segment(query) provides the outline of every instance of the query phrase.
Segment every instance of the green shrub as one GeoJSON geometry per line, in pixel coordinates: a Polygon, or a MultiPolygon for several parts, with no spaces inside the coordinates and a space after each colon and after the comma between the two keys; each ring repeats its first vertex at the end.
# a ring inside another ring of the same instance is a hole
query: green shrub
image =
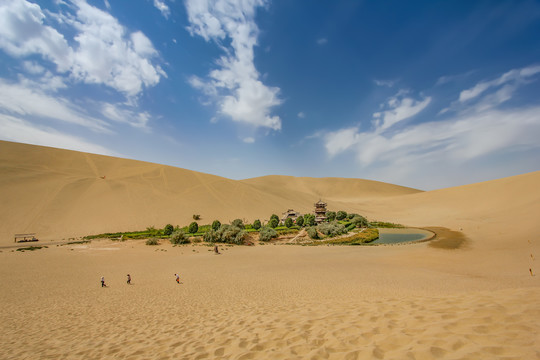
{"type": "Polygon", "coordinates": [[[236,227],[243,229],[245,228],[245,227],[242,220],[240,219],[236,219],[232,221],[231,226],[236,227]]]}
{"type": "Polygon", "coordinates": [[[293,226],[293,220],[291,218],[287,218],[284,223],[287,228],[291,228],[289,227],[293,226]]]}
{"type": "Polygon", "coordinates": [[[188,231],[189,233],[194,234],[198,232],[198,224],[196,222],[192,222],[189,226],[188,231]]]}
{"type": "Polygon", "coordinates": [[[280,220],[279,218],[276,214],[272,214],[270,218],[270,222],[272,219],[276,219],[278,222],[278,224],[280,220]]]}
{"type": "Polygon", "coordinates": [[[342,220],[346,218],[347,217],[347,213],[345,211],[341,211],[341,210],[337,212],[336,217],[337,220],[342,220]]]}
{"type": "Polygon", "coordinates": [[[216,241],[232,244],[236,244],[240,245],[243,244],[247,236],[247,232],[239,227],[223,224],[217,232],[218,240],[216,241]]]}
{"type": "Polygon", "coordinates": [[[359,214],[353,213],[348,213],[347,217],[346,218],[350,220],[356,216],[360,216],[359,214]]]}
{"type": "Polygon", "coordinates": [[[264,227],[260,230],[259,235],[259,240],[262,241],[266,242],[269,241],[274,238],[277,238],[278,234],[277,233],[273,228],[269,227],[264,227]]]}
{"type": "Polygon", "coordinates": [[[174,230],[174,228],[172,224],[168,224],[164,227],[163,234],[168,236],[171,235],[174,230]]]}
{"type": "Polygon", "coordinates": [[[304,224],[307,226],[314,226],[316,223],[315,219],[315,215],[313,214],[305,214],[304,217],[304,224]]]}
{"type": "Polygon", "coordinates": [[[299,216],[296,220],[296,225],[300,227],[302,227],[304,224],[304,218],[303,216],[299,216]]]}
{"type": "Polygon", "coordinates": [[[214,222],[213,220],[212,227],[211,225],[212,230],[217,231],[221,226],[221,225],[220,221],[216,220],[214,222]]]}
{"type": "Polygon", "coordinates": [[[307,232],[308,236],[312,239],[319,239],[319,236],[316,228],[312,226],[307,228],[307,232]]]}
{"type": "Polygon", "coordinates": [[[189,243],[189,239],[185,234],[183,230],[176,230],[171,234],[170,241],[173,244],[182,244],[189,243]]]}
{"type": "Polygon", "coordinates": [[[193,217],[194,220],[200,220],[200,215],[198,214],[194,214],[193,217]]]}
{"type": "Polygon", "coordinates": [[[347,229],[346,228],[343,224],[339,224],[337,221],[335,221],[328,223],[322,223],[316,227],[322,233],[327,236],[333,237],[347,233],[347,229]]]}
{"type": "Polygon", "coordinates": [[[156,245],[159,245],[159,243],[158,239],[154,238],[151,238],[146,241],[146,245],[150,245],[152,246],[156,245]]]}
{"type": "Polygon", "coordinates": [[[364,217],[360,215],[356,215],[351,219],[351,223],[355,225],[357,227],[368,227],[369,225],[369,224],[368,220],[364,217]]]}
{"type": "Polygon", "coordinates": [[[261,227],[261,221],[258,219],[254,221],[252,227],[254,228],[252,229],[259,230],[261,227]]]}
{"type": "Polygon", "coordinates": [[[203,240],[206,242],[214,243],[215,242],[219,242],[220,238],[220,237],[217,231],[213,229],[209,229],[203,236],[203,240]]]}
{"type": "Polygon", "coordinates": [[[356,228],[356,225],[351,223],[351,224],[346,227],[347,231],[347,232],[352,230],[356,228]]]}
{"type": "Polygon", "coordinates": [[[335,220],[336,218],[336,212],[332,211],[327,211],[326,216],[328,221],[330,222],[335,220]]]}
{"type": "Polygon", "coordinates": [[[279,224],[279,220],[275,218],[271,218],[268,224],[268,226],[272,228],[276,228],[278,225],[279,224]]]}

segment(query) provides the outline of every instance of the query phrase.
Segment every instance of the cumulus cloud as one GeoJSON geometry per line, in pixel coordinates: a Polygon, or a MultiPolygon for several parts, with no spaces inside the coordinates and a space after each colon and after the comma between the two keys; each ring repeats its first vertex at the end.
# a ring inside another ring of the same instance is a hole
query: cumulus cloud
{"type": "Polygon", "coordinates": [[[304,119],[306,115],[305,114],[304,112],[300,112],[297,114],[298,118],[304,119]]]}
{"type": "Polygon", "coordinates": [[[110,14],[90,5],[82,0],[73,0],[69,7],[75,13],[44,13],[38,4],[23,0],[15,0],[0,4],[0,42],[0,48],[10,55],[18,58],[33,55],[39,55],[54,64],[58,72],[67,73],[76,81],[93,84],[104,84],[130,97],[140,94],[144,87],[155,86],[166,74],[159,66],[152,63],[152,59],[157,56],[157,52],[148,38],[141,32],[128,33],[124,27],[110,14]],[[53,21],[61,22],[63,31],[73,34],[73,46],[69,44],[65,36],[52,26],[53,21]]]}
{"type": "Polygon", "coordinates": [[[258,28],[254,19],[256,9],[267,4],[262,0],[247,0],[243,1],[223,0],[186,0],[186,7],[190,24],[188,28],[191,34],[200,36],[207,41],[213,41],[219,45],[226,54],[216,61],[218,67],[210,72],[206,80],[195,76],[190,79],[191,85],[216,101],[221,114],[230,117],[233,121],[257,127],[264,127],[276,130],[281,129],[281,118],[271,115],[272,108],[283,103],[279,96],[279,88],[266,86],[260,79],[260,75],[254,64],[254,48],[257,44],[258,28]]]}
{"type": "Polygon", "coordinates": [[[167,4],[162,0],[154,0],[154,5],[162,14],[167,19],[170,14],[170,10],[167,4]]]}

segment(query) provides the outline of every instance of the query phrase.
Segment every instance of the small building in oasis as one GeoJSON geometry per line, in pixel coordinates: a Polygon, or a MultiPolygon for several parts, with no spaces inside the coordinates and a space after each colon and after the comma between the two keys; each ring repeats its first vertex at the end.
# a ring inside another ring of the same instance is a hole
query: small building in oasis
{"type": "Polygon", "coordinates": [[[298,212],[297,212],[292,209],[288,209],[286,212],[282,213],[281,224],[284,224],[286,219],[289,218],[290,218],[294,221],[292,222],[296,222],[297,218],[301,216],[303,216],[298,212]]]}
{"type": "Polygon", "coordinates": [[[318,201],[318,202],[314,204],[315,208],[314,212],[315,216],[315,220],[317,224],[319,224],[323,222],[327,219],[326,215],[327,209],[326,211],[327,203],[325,203],[321,200],[318,201]]]}

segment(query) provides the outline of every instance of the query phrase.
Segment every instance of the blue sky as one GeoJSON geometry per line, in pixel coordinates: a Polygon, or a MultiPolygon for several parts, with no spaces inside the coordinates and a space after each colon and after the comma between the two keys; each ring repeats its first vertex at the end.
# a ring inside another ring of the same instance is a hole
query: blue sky
{"type": "Polygon", "coordinates": [[[540,1],[383,1],[148,0],[128,1],[102,0],[66,0],[46,1],[8,0],[0,3],[0,139],[97,153],[165,164],[237,179],[274,174],[317,177],[346,177],[371,179],[428,190],[471,183],[540,170],[540,1]]]}

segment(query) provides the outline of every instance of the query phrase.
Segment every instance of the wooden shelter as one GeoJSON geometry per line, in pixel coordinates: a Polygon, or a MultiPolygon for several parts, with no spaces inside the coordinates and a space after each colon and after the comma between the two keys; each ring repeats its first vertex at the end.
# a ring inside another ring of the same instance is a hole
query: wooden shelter
{"type": "Polygon", "coordinates": [[[34,236],[37,234],[33,233],[28,233],[26,234],[15,234],[14,236],[14,240],[16,243],[19,242],[29,242],[40,241],[34,236]]]}

